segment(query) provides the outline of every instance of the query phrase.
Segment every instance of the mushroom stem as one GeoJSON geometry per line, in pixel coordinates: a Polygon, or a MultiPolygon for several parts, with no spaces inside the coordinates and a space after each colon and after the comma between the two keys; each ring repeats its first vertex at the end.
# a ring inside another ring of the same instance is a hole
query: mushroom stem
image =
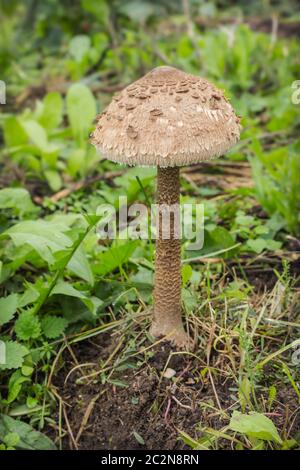
{"type": "Polygon", "coordinates": [[[166,168],[158,167],[157,182],[157,201],[159,214],[158,219],[158,235],[156,241],[155,272],[154,299],[154,312],[152,324],[150,332],[155,337],[165,336],[178,347],[186,347],[188,344],[188,337],[184,329],[182,321],[181,296],[181,254],[180,231],[180,192],[179,167],[170,167],[166,168]],[[169,214],[162,223],[163,214],[162,213],[163,207],[170,209],[169,214]],[[169,230],[169,235],[165,233],[165,229],[169,230]]]}

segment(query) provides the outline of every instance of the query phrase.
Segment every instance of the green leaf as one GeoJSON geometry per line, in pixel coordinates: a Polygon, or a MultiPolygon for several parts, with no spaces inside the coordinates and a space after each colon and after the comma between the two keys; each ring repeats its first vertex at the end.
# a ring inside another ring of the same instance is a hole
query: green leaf
{"type": "Polygon", "coordinates": [[[263,414],[255,412],[251,412],[250,414],[243,414],[237,411],[234,411],[229,424],[230,429],[246,436],[268,441],[273,441],[280,444],[282,443],[282,441],[275,426],[271,420],[263,414]]]}
{"type": "Polygon", "coordinates": [[[191,265],[187,264],[183,265],[181,271],[182,281],[182,285],[184,288],[190,279],[193,273],[193,271],[191,265]]]}
{"type": "Polygon", "coordinates": [[[106,0],[81,0],[81,4],[83,9],[92,14],[96,17],[98,22],[103,25],[107,25],[109,20],[109,8],[107,3],[106,0]]]}
{"type": "Polygon", "coordinates": [[[161,6],[158,4],[154,4],[145,0],[141,1],[131,0],[120,5],[120,11],[132,20],[140,23],[144,23],[147,19],[153,15],[157,15],[158,11],[161,13],[163,11],[161,6]]]}
{"type": "Polygon", "coordinates": [[[30,311],[25,311],[21,313],[15,324],[15,331],[19,339],[24,340],[33,339],[38,338],[41,334],[41,326],[38,318],[30,311]]]}
{"type": "MultiPolygon", "coordinates": [[[[198,251],[193,251],[193,257],[209,255],[209,254],[228,248],[232,247],[235,243],[235,241],[229,231],[224,228],[219,226],[210,228],[208,225],[204,232],[204,245],[202,249],[198,251]]],[[[236,254],[236,249],[232,249],[227,253],[219,255],[217,256],[231,257],[236,254]]]]}
{"type": "Polygon", "coordinates": [[[80,143],[86,142],[90,127],[96,115],[96,104],[95,99],[89,88],[82,84],[78,83],[73,85],[69,88],[66,99],[67,107],[67,112],[73,135],[77,140],[80,143]]]}
{"type": "Polygon", "coordinates": [[[67,320],[69,325],[72,325],[78,322],[82,322],[86,325],[90,323],[94,324],[95,318],[95,312],[91,312],[91,310],[85,305],[81,299],[77,299],[73,297],[69,296],[63,296],[60,301],[62,312],[64,316],[67,320]]]}
{"type": "Polygon", "coordinates": [[[51,339],[59,337],[64,331],[68,323],[67,320],[61,317],[56,316],[52,315],[48,315],[42,319],[41,324],[44,335],[48,338],[51,339]]]}
{"type": "Polygon", "coordinates": [[[81,172],[85,167],[86,153],[86,149],[82,148],[78,148],[73,150],[67,163],[69,172],[72,177],[75,178],[77,174],[81,172]]]}
{"type": "Polygon", "coordinates": [[[48,142],[47,134],[44,128],[37,122],[33,120],[26,120],[21,123],[29,139],[41,152],[46,154],[50,154],[59,150],[59,147],[55,144],[48,142]]]}
{"type": "Polygon", "coordinates": [[[269,251],[273,251],[274,249],[274,251],[278,250],[282,247],[282,243],[278,241],[272,239],[268,239],[268,249],[269,251]]]}
{"type": "Polygon", "coordinates": [[[102,304],[103,302],[99,299],[95,297],[89,297],[84,294],[78,290],[74,288],[71,284],[67,283],[68,282],[59,281],[56,285],[52,291],[51,295],[59,294],[61,295],[73,297],[80,299],[88,308],[93,314],[96,314],[97,310],[102,304]]]}
{"type": "Polygon", "coordinates": [[[27,377],[32,375],[32,374],[34,370],[35,369],[31,366],[27,365],[24,364],[21,369],[22,374],[27,377]]]}
{"type": "Polygon", "coordinates": [[[18,443],[20,439],[19,438],[18,434],[16,433],[11,432],[6,435],[3,440],[6,446],[10,448],[14,448],[18,443]]]}
{"type": "Polygon", "coordinates": [[[24,360],[24,356],[28,354],[28,350],[22,345],[17,342],[13,341],[0,341],[0,370],[11,369],[16,369],[22,366],[24,360]]]}
{"type": "MultiPolygon", "coordinates": [[[[138,271],[130,277],[130,282],[138,291],[140,296],[141,296],[145,303],[149,303],[151,301],[153,288],[153,271],[144,267],[139,267],[138,271]]],[[[118,290],[114,285],[113,295],[118,295],[118,290]]],[[[121,284],[117,287],[121,288],[121,284]]]]}
{"type": "Polygon", "coordinates": [[[68,269],[77,276],[83,279],[89,283],[91,285],[95,284],[94,283],[94,279],[90,264],[87,258],[82,245],[76,250],[76,251],[69,262],[67,266],[68,269]]]}
{"type": "Polygon", "coordinates": [[[252,251],[259,254],[264,250],[266,250],[270,251],[280,249],[280,248],[282,244],[276,240],[260,238],[255,238],[257,239],[251,239],[247,241],[246,246],[252,251]]]}
{"type": "Polygon", "coordinates": [[[73,287],[72,284],[63,281],[59,281],[55,286],[52,291],[51,294],[52,295],[58,294],[65,295],[82,299],[86,299],[86,295],[81,292],[73,287]]]}
{"type": "Polygon", "coordinates": [[[56,170],[45,170],[44,173],[45,176],[51,189],[54,191],[58,191],[61,187],[62,186],[62,182],[61,178],[59,174],[56,170]]]}
{"type": "Polygon", "coordinates": [[[262,252],[263,250],[267,249],[268,243],[266,239],[260,238],[258,238],[253,240],[251,239],[247,241],[247,247],[252,251],[253,251],[258,254],[262,252]]]}
{"type": "Polygon", "coordinates": [[[182,290],[182,300],[185,306],[185,307],[188,311],[192,311],[194,309],[198,306],[198,301],[197,299],[188,289],[184,288],[182,290]]]}
{"type": "Polygon", "coordinates": [[[9,404],[16,400],[20,393],[21,392],[23,383],[30,382],[29,378],[24,376],[21,371],[20,368],[13,373],[12,374],[9,380],[8,391],[8,397],[5,403],[9,404]]]}
{"type": "Polygon", "coordinates": [[[134,431],[133,430],[133,434],[135,438],[139,444],[144,445],[145,443],[144,439],[143,438],[138,432],[134,431]]]}
{"type": "Polygon", "coordinates": [[[15,214],[21,216],[34,212],[38,210],[32,202],[29,192],[23,188],[7,188],[0,190],[0,209],[12,209],[15,214]]]}
{"type": "Polygon", "coordinates": [[[38,403],[38,400],[34,397],[28,396],[26,400],[26,404],[27,408],[32,409],[36,408],[38,403]]]}
{"type": "Polygon", "coordinates": [[[94,269],[94,270],[98,275],[103,276],[111,272],[120,267],[127,262],[137,246],[138,241],[129,241],[129,242],[122,244],[118,246],[114,246],[97,256],[97,264],[94,269]]]}
{"type": "Polygon", "coordinates": [[[13,317],[17,309],[18,303],[18,295],[16,294],[12,294],[4,298],[0,298],[0,325],[3,325],[10,321],[13,317]]]}
{"type": "MultiPolygon", "coordinates": [[[[35,302],[39,297],[41,293],[42,288],[40,286],[40,290],[37,286],[31,284],[27,284],[28,287],[20,297],[18,302],[18,306],[19,308],[24,307],[35,302]]],[[[39,281],[38,284],[40,284],[39,281]]]]}
{"type": "Polygon", "coordinates": [[[14,117],[10,117],[4,121],[4,136],[5,142],[7,147],[16,147],[24,145],[28,143],[28,138],[18,118],[14,117]]]}
{"type": "Polygon", "coordinates": [[[47,263],[53,263],[54,261],[53,252],[59,251],[72,245],[72,240],[62,232],[69,230],[69,228],[65,224],[50,222],[42,220],[37,220],[35,221],[24,221],[17,224],[6,231],[2,235],[8,235],[16,246],[22,246],[26,244],[30,245],[47,263]]]}
{"type": "Polygon", "coordinates": [[[80,63],[84,57],[88,52],[91,46],[91,41],[89,37],[90,36],[82,35],[77,35],[72,38],[69,45],[69,51],[71,55],[75,60],[75,61],[80,63]]]}
{"type": "Polygon", "coordinates": [[[56,448],[55,444],[46,436],[40,432],[36,431],[28,424],[19,420],[10,417],[6,415],[2,414],[0,417],[0,438],[3,442],[8,433],[13,433],[19,435],[19,440],[16,444],[16,448],[20,449],[29,450],[55,450],[56,448]]]}
{"type": "Polygon", "coordinates": [[[50,130],[57,128],[60,124],[62,120],[63,114],[63,101],[61,95],[57,92],[52,92],[47,94],[45,98],[43,99],[41,111],[39,114],[38,119],[39,122],[45,129],[50,130]]]}
{"type": "Polygon", "coordinates": [[[239,225],[249,227],[255,224],[255,218],[252,216],[246,215],[243,213],[238,215],[237,215],[236,219],[236,223],[239,225]]]}

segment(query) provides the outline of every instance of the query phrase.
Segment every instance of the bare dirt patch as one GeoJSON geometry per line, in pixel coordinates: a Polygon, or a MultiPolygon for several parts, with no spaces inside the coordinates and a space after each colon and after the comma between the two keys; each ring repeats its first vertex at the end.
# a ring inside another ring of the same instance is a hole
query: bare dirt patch
{"type": "MultiPolygon", "coordinates": [[[[91,383],[80,385],[76,383],[82,375],[78,370],[70,375],[65,384],[65,380],[69,372],[74,366],[74,361],[69,352],[65,353],[63,368],[59,371],[54,380],[54,384],[64,401],[66,415],[68,432],[62,440],[62,447],[66,449],[113,450],[135,450],[139,449],[172,450],[188,448],[179,437],[181,430],[196,439],[203,436],[203,426],[221,430],[228,422],[228,418],[237,403],[235,385],[231,379],[226,380],[226,374],[214,378],[213,384],[208,376],[202,376],[201,371],[203,367],[198,360],[186,355],[174,355],[170,357],[172,349],[167,345],[157,347],[155,355],[149,359],[148,363],[137,370],[125,371],[114,376],[115,381],[119,378],[127,386],[123,388],[115,384],[101,384],[98,377],[91,383]],[[166,366],[176,372],[172,379],[163,377],[166,366]]],[[[290,419],[290,431],[295,432],[300,426],[300,416],[294,393],[288,388],[279,392],[272,416],[273,421],[280,426],[290,419]]],[[[108,358],[114,344],[109,335],[99,335],[96,349],[94,340],[80,345],[74,349],[75,354],[84,363],[91,361],[96,362],[108,358]]],[[[222,439],[222,449],[230,448],[230,442],[222,439]]],[[[224,370],[227,365],[223,362],[224,370]]]]}

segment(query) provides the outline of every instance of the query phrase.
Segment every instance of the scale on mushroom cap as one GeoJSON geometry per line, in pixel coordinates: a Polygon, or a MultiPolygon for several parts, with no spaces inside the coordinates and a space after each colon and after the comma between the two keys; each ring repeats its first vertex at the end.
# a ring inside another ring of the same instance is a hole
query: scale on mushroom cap
{"type": "MultiPolygon", "coordinates": [[[[143,166],[157,166],[157,204],[171,206],[179,203],[180,194],[179,167],[206,161],[223,154],[239,140],[240,130],[239,120],[230,104],[219,89],[206,80],[168,66],[162,66],[154,69],[119,93],[100,116],[91,141],[103,156],[115,162],[143,166]]],[[[151,334],[156,337],[165,336],[178,347],[185,348],[191,347],[191,341],[184,329],[181,308],[181,267],[180,240],[174,236],[174,226],[170,226],[170,239],[163,239],[160,226],[156,245],[154,299],[154,307],[151,334]]]]}

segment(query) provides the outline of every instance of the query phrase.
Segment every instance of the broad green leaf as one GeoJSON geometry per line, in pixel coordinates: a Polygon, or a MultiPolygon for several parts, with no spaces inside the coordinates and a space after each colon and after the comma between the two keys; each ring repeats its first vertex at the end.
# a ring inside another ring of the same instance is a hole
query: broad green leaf
{"type": "Polygon", "coordinates": [[[250,412],[250,414],[243,414],[237,411],[234,411],[229,424],[229,428],[232,430],[250,437],[268,441],[273,441],[280,444],[282,443],[282,441],[275,426],[271,420],[263,414],[255,412],[250,412]]]}
{"type": "Polygon", "coordinates": [[[57,92],[52,92],[47,94],[45,98],[43,99],[41,111],[38,117],[39,122],[45,129],[50,130],[57,128],[60,124],[62,120],[63,114],[63,101],[61,95],[57,92]]]}
{"type": "MultiPolygon", "coordinates": [[[[76,218],[69,218],[66,216],[61,218],[57,218],[50,221],[41,220],[20,222],[3,233],[2,236],[9,236],[17,247],[22,247],[29,244],[43,260],[59,269],[63,264],[70,253],[74,242],[63,232],[70,232],[69,224],[73,223],[76,218]]],[[[81,245],[75,252],[67,266],[68,269],[77,276],[85,280],[92,285],[94,281],[92,272],[84,250],[81,245]]]]}
{"type": "Polygon", "coordinates": [[[31,200],[31,196],[27,190],[23,188],[7,188],[0,190],[0,209],[12,209],[15,214],[22,216],[25,214],[29,214],[37,211],[38,210],[31,200]]]}
{"type": "Polygon", "coordinates": [[[71,55],[77,62],[81,62],[84,57],[88,52],[91,47],[91,41],[89,37],[90,36],[82,35],[77,35],[72,38],[69,45],[69,51],[71,55]]]}
{"type": "Polygon", "coordinates": [[[6,415],[2,414],[0,417],[0,439],[3,440],[7,434],[12,433],[19,435],[19,440],[16,445],[16,448],[20,449],[29,450],[55,450],[56,448],[55,444],[45,435],[35,430],[28,424],[19,420],[10,417],[6,415]]]}
{"type": "Polygon", "coordinates": [[[182,288],[182,300],[185,306],[185,307],[188,311],[192,311],[194,309],[198,306],[198,301],[196,297],[188,289],[184,288],[182,288]]]}
{"type": "Polygon", "coordinates": [[[51,295],[59,294],[61,295],[73,297],[80,299],[88,308],[93,314],[96,314],[97,310],[102,304],[103,302],[99,299],[95,297],[89,297],[83,293],[76,289],[69,283],[63,281],[59,281],[56,285],[52,291],[51,295]]]}
{"type": "Polygon", "coordinates": [[[50,222],[42,220],[35,221],[27,221],[21,222],[7,230],[3,235],[8,235],[16,246],[22,246],[26,244],[30,245],[47,263],[53,263],[54,261],[53,252],[59,251],[69,247],[72,245],[72,240],[63,233],[63,231],[67,231],[69,228],[63,224],[59,223],[50,222]]]}
{"type": "MultiPolygon", "coordinates": [[[[150,302],[152,298],[153,284],[153,271],[144,267],[139,267],[138,272],[130,277],[130,283],[138,290],[139,296],[141,296],[145,303],[150,302]]],[[[112,295],[118,295],[118,290],[115,285],[113,289],[112,295]]],[[[121,282],[118,286],[119,290],[122,285],[121,282]]]]}
{"type": "Polygon", "coordinates": [[[18,303],[18,295],[16,294],[10,294],[10,295],[4,298],[0,298],[0,325],[3,325],[10,321],[13,317],[17,309],[18,303]]]}
{"type": "Polygon", "coordinates": [[[23,375],[27,377],[32,375],[32,374],[34,370],[35,369],[31,366],[27,365],[24,364],[21,369],[23,375]]]}
{"type": "Polygon", "coordinates": [[[71,176],[75,178],[78,173],[80,174],[84,168],[85,167],[86,153],[86,149],[82,148],[79,148],[72,150],[68,159],[67,163],[68,167],[68,171],[69,171],[71,176]]]}
{"type": "Polygon", "coordinates": [[[57,145],[48,141],[47,133],[43,127],[37,122],[33,120],[26,120],[21,123],[30,141],[39,149],[42,154],[50,154],[55,153],[60,149],[57,145]]]}
{"type": "Polygon", "coordinates": [[[22,345],[15,341],[0,341],[0,370],[11,369],[16,369],[22,366],[24,360],[24,356],[28,354],[27,349],[22,345]]]}
{"type": "Polygon", "coordinates": [[[258,239],[253,239],[247,240],[246,244],[249,249],[254,252],[259,254],[260,253],[264,250],[270,250],[268,251],[276,250],[280,248],[282,244],[276,240],[260,238],[256,238],[258,239]]]}
{"type": "Polygon", "coordinates": [[[94,283],[94,279],[90,264],[87,258],[82,245],[81,244],[74,254],[71,259],[67,266],[68,269],[77,276],[83,279],[89,283],[91,285],[95,284],[94,283]]]}
{"type": "Polygon", "coordinates": [[[243,214],[239,214],[236,218],[236,223],[239,225],[245,226],[249,227],[254,224],[255,220],[256,219],[252,216],[247,215],[243,214]]]}
{"type": "Polygon", "coordinates": [[[259,238],[255,239],[251,239],[247,241],[247,247],[252,251],[259,254],[260,253],[268,247],[268,240],[262,238],[259,238]]]}
{"type": "Polygon", "coordinates": [[[90,13],[91,13],[96,17],[98,22],[100,22],[100,24],[107,25],[109,20],[109,7],[106,0],[81,0],[81,4],[83,9],[90,13]]]}
{"type": "Polygon", "coordinates": [[[64,331],[68,323],[67,320],[61,317],[56,316],[52,315],[47,315],[42,319],[41,323],[42,329],[44,334],[47,338],[52,339],[59,337],[64,331]]]}
{"type": "Polygon", "coordinates": [[[84,143],[88,138],[89,130],[96,114],[96,104],[95,99],[89,88],[82,84],[78,83],[73,85],[69,88],[66,99],[67,107],[67,112],[73,135],[79,143],[84,143]]]}
{"type": "MultiPolygon", "coordinates": [[[[211,230],[209,226],[204,230],[204,245],[202,249],[198,251],[188,252],[192,253],[193,257],[209,255],[211,253],[217,252],[217,251],[232,247],[235,243],[234,239],[228,230],[220,226],[214,227],[211,230]]],[[[232,249],[227,253],[221,254],[217,256],[232,257],[236,253],[236,249],[232,249]]]]}
{"type": "Polygon", "coordinates": [[[127,16],[132,20],[138,22],[143,23],[150,17],[155,14],[157,15],[158,11],[162,13],[162,7],[158,4],[154,4],[150,2],[144,0],[140,1],[135,0],[131,0],[122,4],[121,5],[120,10],[123,14],[127,16]]]}
{"type": "Polygon", "coordinates": [[[105,252],[98,255],[97,259],[97,263],[94,268],[95,273],[100,276],[104,276],[109,273],[120,267],[129,260],[134,251],[137,246],[138,242],[136,241],[130,241],[125,244],[121,244],[120,246],[114,246],[109,249],[105,252]]]}
{"type": "Polygon", "coordinates": [[[20,146],[24,145],[28,143],[28,137],[19,119],[15,117],[10,117],[4,121],[4,137],[6,145],[11,148],[20,146]]]}
{"type": "Polygon", "coordinates": [[[29,378],[24,376],[19,368],[18,370],[14,371],[11,376],[9,380],[8,391],[8,397],[6,401],[4,401],[8,404],[11,403],[16,400],[16,399],[19,395],[22,389],[22,384],[25,383],[30,382],[29,378]]]}
{"type": "Polygon", "coordinates": [[[95,319],[96,311],[92,313],[89,307],[84,303],[82,299],[80,299],[70,296],[61,296],[60,301],[62,311],[63,315],[67,320],[69,325],[71,325],[78,322],[82,322],[86,325],[90,323],[94,323],[95,319]]]}
{"type": "Polygon", "coordinates": [[[51,295],[59,294],[74,297],[81,299],[85,299],[87,298],[85,294],[84,294],[80,291],[76,289],[69,283],[63,281],[59,281],[54,287],[51,293],[51,295]]]}
{"type": "Polygon", "coordinates": [[[18,307],[24,307],[35,302],[39,297],[41,292],[40,293],[40,289],[35,286],[36,285],[29,284],[27,289],[26,289],[22,295],[20,295],[18,303],[18,307]]]}
{"type": "Polygon", "coordinates": [[[56,170],[45,170],[44,173],[45,176],[51,189],[54,191],[58,191],[61,187],[62,186],[62,182],[61,178],[59,174],[56,170]]]}

